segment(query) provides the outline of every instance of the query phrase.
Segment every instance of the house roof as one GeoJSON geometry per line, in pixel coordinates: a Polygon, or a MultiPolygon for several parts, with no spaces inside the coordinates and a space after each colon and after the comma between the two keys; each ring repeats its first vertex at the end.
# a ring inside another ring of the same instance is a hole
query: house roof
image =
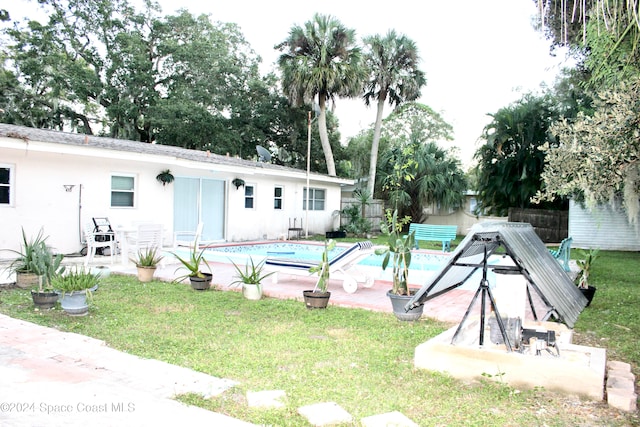
{"type": "MultiPolygon", "coordinates": [[[[269,175],[287,175],[293,177],[302,178],[306,177],[306,171],[289,167],[268,163],[242,159],[237,157],[214,154],[206,151],[187,149],[180,147],[104,137],[34,128],[0,123],[0,138],[12,138],[22,141],[30,150],[39,151],[49,151],[28,144],[32,142],[39,142],[58,145],[55,151],[70,150],[79,155],[89,155],[88,151],[83,153],[86,148],[105,150],[112,153],[116,157],[122,153],[129,153],[135,156],[139,161],[149,161],[149,156],[161,156],[165,164],[180,164],[191,163],[191,168],[198,164],[202,167],[209,168],[213,167],[230,172],[238,172],[242,169],[251,169],[251,173],[259,172],[269,175]]],[[[311,173],[310,177],[315,181],[331,182],[344,185],[353,184],[353,180],[315,173],[311,173]]],[[[13,147],[0,142],[0,147],[9,148],[13,147]]]]}

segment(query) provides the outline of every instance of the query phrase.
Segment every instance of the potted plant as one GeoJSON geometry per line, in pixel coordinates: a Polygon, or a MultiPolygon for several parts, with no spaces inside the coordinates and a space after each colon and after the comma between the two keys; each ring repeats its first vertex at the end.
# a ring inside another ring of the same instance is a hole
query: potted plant
{"type": "Polygon", "coordinates": [[[91,289],[97,285],[99,278],[89,270],[84,268],[84,266],[79,266],[70,270],[64,274],[55,275],[52,279],[52,284],[53,288],[61,292],[62,296],[61,302],[61,306],[67,314],[79,316],[88,314],[88,306],[87,299],[91,294],[91,289]]]}
{"type": "Polygon", "coordinates": [[[161,183],[164,186],[173,182],[174,181],[174,177],[170,170],[168,169],[160,172],[156,177],[157,181],[161,183]]]}
{"type": "Polygon", "coordinates": [[[237,280],[233,281],[229,286],[235,286],[242,285],[242,290],[244,297],[250,300],[260,300],[262,297],[262,281],[269,276],[276,272],[263,273],[265,259],[256,264],[251,257],[249,259],[250,263],[245,264],[244,270],[239,267],[235,262],[231,261],[237,272],[237,280]]]}
{"type": "Polygon", "coordinates": [[[32,299],[37,309],[49,309],[53,308],[60,295],[53,289],[52,282],[53,277],[64,272],[65,267],[61,265],[64,255],[58,254],[54,257],[49,247],[42,241],[41,244],[34,247],[31,255],[31,259],[28,266],[30,271],[37,275],[38,279],[38,288],[31,290],[32,299]]]}
{"type": "Polygon", "coordinates": [[[212,277],[211,269],[207,261],[204,256],[205,251],[208,247],[204,246],[201,250],[196,246],[192,246],[188,259],[180,256],[174,252],[171,252],[183,266],[176,269],[176,273],[180,268],[186,268],[189,272],[173,280],[176,282],[181,282],[188,277],[193,290],[205,290],[210,288],[212,277]],[[205,272],[201,271],[201,265],[205,265],[210,272],[205,272]]]}
{"type": "Polygon", "coordinates": [[[404,321],[412,321],[417,320],[421,317],[423,310],[423,305],[415,307],[408,311],[405,310],[405,305],[412,297],[416,290],[408,288],[408,281],[409,269],[411,262],[411,251],[415,243],[415,231],[411,232],[405,238],[401,233],[402,227],[410,222],[410,217],[405,217],[399,221],[397,209],[392,213],[389,209],[385,212],[386,218],[386,222],[381,222],[381,232],[387,236],[387,244],[385,248],[379,248],[374,251],[378,255],[384,255],[381,268],[385,271],[391,261],[393,270],[392,275],[393,284],[392,289],[387,292],[392,304],[394,314],[397,319],[404,321]]]}
{"type": "Polygon", "coordinates": [[[22,229],[22,238],[21,251],[9,250],[19,256],[9,265],[8,270],[16,275],[16,286],[23,289],[28,289],[39,284],[38,275],[31,270],[33,263],[35,253],[40,250],[46,242],[47,237],[41,228],[36,237],[28,240],[24,229],[22,229]]]}
{"type": "Polygon", "coordinates": [[[163,258],[163,256],[157,255],[157,247],[148,247],[141,250],[139,250],[136,257],[130,260],[135,263],[137,270],[137,276],[140,282],[149,282],[152,280],[158,265],[163,258]]]}
{"type": "Polygon", "coordinates": [[[335,248],[336,244],[332,238],[330,241],[325,240],[325,246],[320,263],[316,266],[310,268],[309,273],[318,273],[318,279],[313,290],[307,290],[303,291],[303,296],[307,309],[322,308],[326,308],[331,294],[327,289],[330,277],[330,266],[328,253],[335,248]]]}
{"type": "Polygon", "coordinates": [[[592,249],[587,252],[578,249],[579,255],[585,258],[581,259],[577,259],[576,262],[580,270],[576,277],[575,282],[588,301],[586,306],[589,306],[596,292],[596,288],[588,284],[588,281],[593,263],[597,258],[599,253],[599,249],[592,249]]]}

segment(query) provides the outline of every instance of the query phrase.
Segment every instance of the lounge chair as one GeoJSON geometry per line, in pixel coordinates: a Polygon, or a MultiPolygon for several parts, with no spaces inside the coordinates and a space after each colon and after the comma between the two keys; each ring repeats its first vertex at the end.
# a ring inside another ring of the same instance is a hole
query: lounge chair
{"type": "MultiPolygon", "coordinates": [[[[343,289],[349,293],[355,293],[358,287],[358,282],[362,282],[364,287],[369,287],[373,286],[374,279],[363,274],[355,275],[350,271],[359,261],[373,253],[373,244],[369,241],[362,241],[354,244],[329,261],[331,279],[343,279],[343,289]]],[[[272,277],[273,283],[277,283],[278,279],[278,273],[311,276],[309,269],[318,265],[318,262],[306,260],[289,259],[268,257],[265,262],[266,269],[276,272],[272,277]]]]}

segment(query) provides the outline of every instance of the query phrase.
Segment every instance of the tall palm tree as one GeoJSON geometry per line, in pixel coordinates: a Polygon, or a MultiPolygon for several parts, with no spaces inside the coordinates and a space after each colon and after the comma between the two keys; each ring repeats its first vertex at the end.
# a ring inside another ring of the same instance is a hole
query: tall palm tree
{"type": "Polygon", "coordinates": [[[374,190],[383,111],[386,100],[392,107],[406,101],[413,101],[420,97],[422,88],[426,83],[425,74],[417,68],[420,61],[415,43],[404,35],[398,35],[394,30],[390,30],[386,36],[374,35],[364,39],[365,47],[365,62],[369,75],[365,88],[364,98],[366,106],[370,105],[371,98],[377,100],[377,109],[370,158],[369,180],[367,186],[368,191],[373,194],[374,190]]]}
{"type": "Polygon", "coordinates": [[[335,97],[355,97],[361,95],[366,74],[362,65],[361,51],[356,42],[355,31],[347,28],[337,19],[329,15],[315,14],[312,20],[305,23],[303,27],[296,25],[291,28],[287,39],[274,47],[282,52],[278,60],[278,64],[282,72],[282,83],[284,91],[290,102],[296,106],[311,105],[317,94],[319,107],[318,124],[319,135],[326,160],[328,175],[336,176],[336,169],[332,151],[327,132],[326,117],[326,105],[328,100],[335,101],[335,97]]]}

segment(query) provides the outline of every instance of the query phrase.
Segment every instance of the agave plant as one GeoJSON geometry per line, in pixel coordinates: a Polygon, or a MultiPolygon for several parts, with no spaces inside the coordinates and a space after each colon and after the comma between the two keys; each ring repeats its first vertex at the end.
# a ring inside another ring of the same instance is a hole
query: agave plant
{"type": "Polygon", "coordinates": [[[250,263],[246,263],[244,270],[239,267],[235,262],[231,261],[235,268],[237,272],[237,280],[233,281],[229,286],[244,284],[261,284],[264,279],[275,273],[276,272],[270,272],[263,275],[263,270],[266,259],[264,259],[256,264],[250,256],[250,263]]]}
{"type": "Polygon", "coordinates": [[[201,265],[206,265],[210,273],[211,269],[205,257],[205,251],[208,247],[206,246],[200,249],[194,245],[190,250],[189,258],[184,258],[174,252],[171,252],[182,265],[176,271],[183,267],[187,269],[188,273],[175,279],[174,282],[179,282],[189,277],[194,277],[203,278],[205,277],[200,268],[201,265]]]}
{"type": "Polygon", "coordinates": [[[156,267],[164,257],[157,254],[157,247],[150,247],[139,251],[136,257],[130,260],[135,263],[137,267],[156,267]]]}

